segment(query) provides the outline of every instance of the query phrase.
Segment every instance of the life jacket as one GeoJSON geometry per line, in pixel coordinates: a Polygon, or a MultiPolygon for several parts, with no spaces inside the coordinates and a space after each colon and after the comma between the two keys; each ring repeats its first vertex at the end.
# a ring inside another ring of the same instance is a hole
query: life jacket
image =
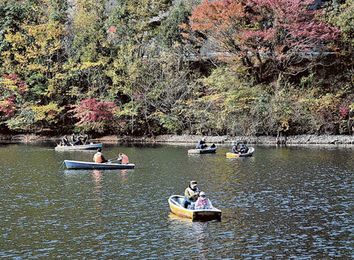
{"type": "Polygon", "coordinates": [[[124,164],[128,164],[129,162],[128,156],[124,154],[122,154],[122,163],[124,164]]]}
{"type": "Polygon", "coordinates": [[[207,198],[203,199],[199,198],[196,204],[196,208],[202,209],[206,209],[209,208],[208,200],[207,198]]]}
{"type": "Polygon", "coordinates": [[[94,155],[93,160],[95,163],[102,163],[103,159],[102,161],[102,153],[100,152],[98,152],[94,155]]]}

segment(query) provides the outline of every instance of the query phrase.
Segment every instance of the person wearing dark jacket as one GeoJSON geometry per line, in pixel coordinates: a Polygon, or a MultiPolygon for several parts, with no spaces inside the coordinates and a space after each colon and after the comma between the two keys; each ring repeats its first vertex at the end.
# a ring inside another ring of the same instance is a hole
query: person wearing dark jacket
{"type": "Polygon", "coordinates": [[[249,149],[245,144],[242,144],[240,148],[240,152],[243,153],[247,153],[249,149]]]}
{"type": "Polygon", "coordinates": [[[206,143],[206,139],[203,137],[202,139],[198,141],[198,143],[196,147],[196,149],[205,149],[207,147],[206,143]]]}

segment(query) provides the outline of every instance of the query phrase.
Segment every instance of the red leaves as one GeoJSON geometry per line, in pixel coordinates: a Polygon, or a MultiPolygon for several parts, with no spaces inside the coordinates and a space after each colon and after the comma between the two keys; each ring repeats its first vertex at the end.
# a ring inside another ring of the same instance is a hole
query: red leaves
{"type": "Polygon", "coordinates": [[[340,106],[339,111],[340,115],[339,119],[342,120],[346,118],[350,111],[350,108],[345,106],[340,106]]]}
{"type": "Polygon", "coordinates": [[[17,74],[12,73],[8,75],[7,74],[3,74],[2,76],[7,79],[12,79],[10,80],[16,81],[18,78],[19,77],[15,75],[17,74]]]}
{"type": "Polygon", "coordinates": [[[50,110],[49,112],[48,110],[48,115],[56,115],[57,113],[58,112],[54,110],[50,110]]]}
{"type": "Polygon", "coordinates": [[[117,31],[115,26],[111,26],[108,30],[109,32],[116,33],[117,31]]]}
{"type": "Polygon", "coordinates": [[[88,100],[83,100],[80,105],[73,105],[74,109],[69,111],[70,112],[74,112],[73,118],[74,117],[80,119],[80,121],[75,125],[79,126],[82,126],[88,124],[86,123],[98,122],[102,122],[110,120],[112,118],[114,111],[118,107],[112,102],[102,102],[98,101],[95,99],[86,99],[88,100]]]}
{"type": "MultiPolygon", "coordinates": [[[[20,94],[24,93],[27,89],[23,82],[24,81],[19,80],[18,76],[16,74],[12,73],[10,74],[3,74],[2,77],[9,80],[13,81],[13,84],[17,86],[19,88],[18,93],[20,94]]],[[[3,87],[5,89],[9,89],[8,87],[4,85],[0,86],[3,87]]]]}
{"type": "Polygon", "coordinates": [[[191,25],[192,30],[199,30],[203,31],[208,30],[213,30],[220,31],[230,25],[236,18],[244,17],[244,8],[240,1],[232,0],[222,0],[218,1],[210,2],[206,1],[202,4],[195,7],[190,18],[192,22],[191,25]]]}
{"type": "Polygon", "coordinates": [[[0,101],[0,112],[1,112],[5,113],[4,117],[5,119],[9,118],[15,114],[16,110],[15,97],[12,95],[10,95],[6,100],[2,101],[0,101]]]}
{"type": "MultiPolygon", "coordinates": [[[[3,74],[2,76],[2,80],[0,77],[0,112],[4,113],[3,114],[2,117],[3,119],[7,119],[13,116],[17,110],[18,104],[22,98],[22,95],[27,89],[23,82],[19,80],[18,76],[12,73],[13,74],[3,74]]],[[[0,116],[1,118],[1,113],[0,116]]]]}
{"type": "MultiPolygon", "coordinates": [[[[338,29],[330,26],[316,19],[316,15],[320,12],[312,10],[308,7],[312,4],[312,1],[306,0],[307,1],[299,0],[249,0],[249,2],[253,2],[255,7],[254,11],[262,14],[261,20],[258,21],[266,28],[270,26],[277,32],[273,37],[278,37],[281,36],[280,40],[285,41],[291,46],[295,46],[299,44],[305,48],[313,48],[321,44],[325,41],[330,41],[336,39],[338,36],[338,29]]],[[[257,31],[265,31],[265,29],[261,28],[257,31]]]]}
{"type": "Polygon", "coordinates": [[[190,18],[191,22],[190,27],[193,31],[198,31],[203,33],[211,40],[216,43],[215,47],[221,51],[244,57],[248,55],[248,66],[251,66],[260,60],[252,61],[253,57],[262,57],[264,63],[266,59],[280,62],[287,66],[292,66],[289,62],[294,59],[294,54],[299,56],[309,51],[324,51],[327,43],[337,38],[339,32],[337,28],[332,27],[316,18],[321,12],[310,8],[313,1],[306,0],[218,0],[211,2],[205,1],[202,5],[196,6],[190,18]],[[283,52],[277,52],[278,49],[287,50],[283,52]]]}

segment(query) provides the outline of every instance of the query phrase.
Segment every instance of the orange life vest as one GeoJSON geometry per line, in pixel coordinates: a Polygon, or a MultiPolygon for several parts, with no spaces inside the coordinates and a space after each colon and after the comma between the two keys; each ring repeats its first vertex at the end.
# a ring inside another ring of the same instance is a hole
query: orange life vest
{"type": "Polygon", "coordinates": [[[93,160],[95,163],[102,163],[103,159],[102,161],[102,153],[100,152],[98,152],[94,155],[93,160]]]}
{"type": "Polygon", "coordinates": [[[122,155],[122,163],[127,164],[129,164],[129,160],[127,155],[123,154],[122,155]]]}

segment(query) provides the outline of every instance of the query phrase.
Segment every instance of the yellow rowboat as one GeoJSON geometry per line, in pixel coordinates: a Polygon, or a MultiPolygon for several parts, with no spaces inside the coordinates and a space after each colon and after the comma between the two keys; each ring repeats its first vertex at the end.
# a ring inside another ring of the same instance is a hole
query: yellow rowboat
{"type": "Polygon", "coordinates": [[[253,147],[249,148],[249,149],[247,153],[232,153],[230,152],[226,153],[226,157],[229,158],[247,157],[251,157],[253,154],[255,149],[253,147]]]}
{"type": "Polygon", "coordinates": [[[218,209],[214,207],[210,209],[195,210],[184,208],[182,205],[184,198],[183,196],[177,195],[172,195],[168,200],[171,211],[173,213],[179,216],[191,219],[194,221],[197,220],[221,220],[221,211],[218,209]]]}

